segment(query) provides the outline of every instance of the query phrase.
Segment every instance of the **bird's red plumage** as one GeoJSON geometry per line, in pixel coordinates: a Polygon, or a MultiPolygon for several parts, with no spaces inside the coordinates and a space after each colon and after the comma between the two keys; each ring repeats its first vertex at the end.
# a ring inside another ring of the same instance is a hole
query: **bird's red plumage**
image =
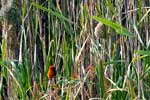
{"type": "Polygon", "coordinates": [[[48,79],[52,78],[56,76],[56,70],[54,66],[52,65],[50,65],[48,70],[47,77],[48,75],[48,79]]]}

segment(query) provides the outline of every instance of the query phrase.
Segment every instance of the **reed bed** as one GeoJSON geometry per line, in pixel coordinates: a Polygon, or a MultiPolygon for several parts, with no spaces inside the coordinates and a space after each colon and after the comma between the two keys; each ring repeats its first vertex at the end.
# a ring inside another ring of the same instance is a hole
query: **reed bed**
{"type": "Polygon", "coordinates": [[[42,100],[98,100],[129,100],[150,99],[150,54],[150,36],[149,32],[150,22],[150,18],[149,14],[150,10],[150,0],[64,0],[7,0],[2,0],[0,7],[0,44],[1,48],[0,53],[0,73],[1,77],[0,84],[0,99],[7,100],[11,99],[42,100]],[[55,66],[57,74],[55,78],[49,80],[47,76],[48,68],[51,65],[55,66]]]}

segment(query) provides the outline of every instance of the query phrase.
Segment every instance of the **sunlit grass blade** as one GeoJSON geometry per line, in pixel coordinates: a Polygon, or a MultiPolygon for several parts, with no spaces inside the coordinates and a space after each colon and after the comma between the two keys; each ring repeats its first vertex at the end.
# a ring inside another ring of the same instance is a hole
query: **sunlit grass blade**
{"type": "Polygon", "coordinates": [[[140,55],[145,55],[150,56],[150,50],[139,50],[135,52],[140,55]]]}
{"type": "Polygon", "coordinates": [[[132,33],[128,30],[122,26],[114,22],[107,19],[101,17],[93,16],[93,19],[106,25],[116,30],[117,33],[121,35],[128,36],[133,36],[133,33],[132,33]]]}

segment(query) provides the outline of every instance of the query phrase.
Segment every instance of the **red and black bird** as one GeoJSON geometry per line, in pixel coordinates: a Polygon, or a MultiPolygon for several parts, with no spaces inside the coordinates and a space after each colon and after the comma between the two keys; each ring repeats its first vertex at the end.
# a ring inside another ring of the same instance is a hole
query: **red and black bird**
{"type": "Polygon", "coordinates": [[[56,75],[56,68],[52,65],[50,65],[48,70],[47,77],[48,75],[48,79],[54,78],[56,75]]]}

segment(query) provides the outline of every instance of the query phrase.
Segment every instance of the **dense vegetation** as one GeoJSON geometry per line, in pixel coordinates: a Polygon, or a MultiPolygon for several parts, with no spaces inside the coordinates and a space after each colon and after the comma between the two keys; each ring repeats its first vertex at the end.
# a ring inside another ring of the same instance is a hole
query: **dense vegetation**
{"type": "Polygon", "coordinates": [[[72,100],[104,99],[111,100],[122,100],[145,99],[150,99],[150,47],[150,6],[150,0],[2,0],[0,7],[0,44],[1,48],[0,53],[0,100],[17,99],[31,99],[35,100],[39,99],[72,100]],[[47,76],[48,68],[51,65],[55,66],[57,72],[56,77],[49,80],[47,76]]]}

